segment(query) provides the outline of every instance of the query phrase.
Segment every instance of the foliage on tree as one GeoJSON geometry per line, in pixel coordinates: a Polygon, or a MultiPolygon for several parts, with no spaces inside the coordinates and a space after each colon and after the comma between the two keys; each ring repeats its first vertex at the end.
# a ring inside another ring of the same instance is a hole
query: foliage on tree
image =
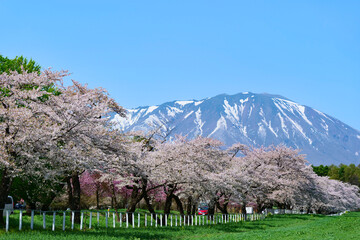
{"type": "Polygon", "coordinates": [[[354,165],[356,164],[344,165],[346,164],[341,164],[338,166],[333,165],[327,166],[323,166],[321,165],[317,167],[318,166],[313,166],[314,171],[317,175],[322,176],[327,176],[331,179],[338,180],[343,182],[352,184],[360,187],[360,165],[356,166],[354,165]]]}
{"type": "Polygon", "coordinates": [[[319,176],[328,176],[329,172],[329,167],[327,166],[321,165],[319,166],[311,166],[313,167],[313,171],[319,176]]]}
{"type": "Polygon", "coordinates": [[[22,56],[18,56],[13,59],[10,59],[1,55],[0,56],[0,74],[5,73],[9,74],[12,72],[10,71],[15,71],[21,74],[24,70],[25,71],[29,73],[34,72],[40,74],[41,66],[31,59],[29,60],[26,58],[22,56]]]}

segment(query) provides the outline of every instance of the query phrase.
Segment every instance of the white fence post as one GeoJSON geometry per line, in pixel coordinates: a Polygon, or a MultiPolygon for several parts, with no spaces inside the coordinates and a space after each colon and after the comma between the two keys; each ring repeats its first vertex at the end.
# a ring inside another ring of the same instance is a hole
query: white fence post
{"type": "Polygon", "coordinates": [[[31,213],[31,225],[30,226],[31,230],[33,230],[34,220],[34,210],[32,210],[31,213]]]}
{"type": "Polygon", "coordinates": [[[75,214],[73,210],[72,213],[72,217],[71,222],[72,220],[72,226],[71,228],[73,231],[74,227],[74,220],[75,214]]]}
{"type": "Polygon", "coordinates": [[[155,214],[155,227],[157,227],[157,218],[158,220],[157,214],[155,214]]]}
{"type": "Polygon", "coordinates": [[[173,215],[170,215],[171,227],[173,226],[173,215]]]}
{"type": "Polygon", "coordinates": [[[150,221],[150,225],[153,226],[153,216],[154,216],[152,212],[151,214],[150,221]]]}
{"type": "Polygon", "coordinates": [[[116,226],[116,223],[115,212],[113,212],[113,228],[117,227],[116,226]]]}
{"type": "Polygon", "coordinates": [[[22,228],[22,210],[20,210],[19,221],[19,230],[23,229],[22,228]]]}
{"type": "Polygon", "coordinates": [[[52,231],[55,231],[55,222],[56,216],[56,212],[53,212],[53,218],[52,227],[52,231]]]}
{"type": "Polygon", "coordinates": [[[126,213],[126,228],[128,228],[129,224],[129,222],[128,219],[129,221],[128,217],[128,213],[126,213]]]}
{"type": "Polygon", "coordinates": [[[135,225],[135,220],[134,213],[132,213],[132,226],[134,229],[135,225]]]}
{"type": "Polygon", "coordinates": [[[122,227],[122,213],[120,213],[120,227],[122,227]]]}
{"type": "Polygon", "coordinates": [[[106,228],[108,228],[108,216],[109,212],[107,211],[105,212],[106,222],[106,228]]]}
{"type": "Polygon", "coordinates": [[[168,215],[166,213],[165,218],[165,226],[167,226],[168,215]]]}
{"type": "Polygon", "coordinates": [[[90,210],[89,215],[89,229],[91,229],[92,225],[92,213],[90,210]]]}
{"type": "Polygon", "coordinates": [[[145,212],[145,218],[144,216],[145,220],[145,227],[147,227],[147,214],[145,212]]]}
{"type": "Polygon", "coordinates": [[[63,215],[63,227],[62,228],[64,232],[65,230],[66,216],[66,212],[64,210],[63,215]]]}
{"type": "Polygon", "coordinates": [[[6,232],[8,232],[9,228],[9,210],[5,210],[6,212],[6,232]]]}
{"type": "Polygon", "coordinates": [[[179,217],[179,225],[182,226],[182,219],[180,214],[179,217]]]}
{"type": "Polygon", "coordinates": [[[138,228],[140,228],[140,221],[141,221],[140,217],[140,213],[138,213],[138,228]]]}
{"type": "Polygon", "coordinates": [[[163,224],[163,216],[164,215],[160,214],[160,225],[162,228],[163,224]]]}
{"type": "Polygon", "coordinates": [[[43,229],[46,229],[46,214],[44,211],[43,216],[43,229]]]}
{"type": "Polygon", "coordinates": [[[175,215],[175,226],[177,226],[177,221],[178,223],[177,219],[177,215],[175,215]]]}
{"type": "Polygon", "coordinates": [[[97,224],[99,227],[99,215],[100,215],[98,211],[97,213],[97,224]]]}
{"type": "Polygon", "coordinates": [[[84,229],[83,228],[83,212],[81,212],[80,221],[80,230],[84,229]]]}

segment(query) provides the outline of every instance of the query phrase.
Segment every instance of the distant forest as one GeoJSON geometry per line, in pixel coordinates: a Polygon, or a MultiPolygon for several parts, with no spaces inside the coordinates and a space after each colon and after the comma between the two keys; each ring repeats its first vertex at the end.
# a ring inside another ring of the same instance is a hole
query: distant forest
{"type": "Polygon", "coordinates": [[[360,187],[360,164],[357,166],[354,164],[347,165],[341,164],[338,166],[333,165],[327,166],[322,165],[318,166],[313,166],[313,169],[315,173],[319,176],[327,176],[331,179],[339,180],[343,182],[349,183],[360,187]]]}

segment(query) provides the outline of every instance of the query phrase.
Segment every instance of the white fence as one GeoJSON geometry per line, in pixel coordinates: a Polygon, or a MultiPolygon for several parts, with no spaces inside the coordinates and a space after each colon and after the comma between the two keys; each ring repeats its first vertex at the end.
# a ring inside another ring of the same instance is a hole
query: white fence
{"type": "Polygon", "coordinates": [[[210,225],[232,223],[247,221],[253,221],[260,220],[265,218],[265,214],[226,214],[204,215],[186,215],[170,214],[166,215],[159,213],[154,214],[146,213],[129,213],[109,211],[92,211],[86,210],[78,212],[72,211],[45,211],[31,210],[25,226],[24,217],[25,210],[21,210],[15,211],[12,215],[10,210],[5,210],[6,231],[9,231],[10,223],[14,229],[14,224],[18,225],[18,229],[22,231],[25,227],[28,229],[34,230],[35,226],[34,223],[42,222],[42,229],[50,229],[53,231],[62,229],[63,231],[68,230],[73,230],[76,228],[82,230],[86,228],[90,229],[95,227],[118,228],[165,227],[194,226],[210,225]],[[75,224],[75,215],[77,212],[80,216],[80,224],[75,224]]]}

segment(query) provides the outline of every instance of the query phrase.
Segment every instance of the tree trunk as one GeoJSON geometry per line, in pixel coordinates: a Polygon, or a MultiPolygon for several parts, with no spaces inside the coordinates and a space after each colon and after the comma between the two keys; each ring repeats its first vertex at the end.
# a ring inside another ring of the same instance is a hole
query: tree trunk
{"type": "MultiPolygon", "coordinates": [[[[173,194],[176,189],[176,185],[169,185],[165,187],[164,188],[164,192],[166,193],[166,197],[164,207],[164,212],[163,210],[164,216],[170,214],[170,213],[172,202],[173,196],[174,196],[173,194]]],[[[165,217],[163,220],[163,224],[165,221],[165,217]]]]}
{"type": "Polygon", "coordinates": [[[224,214],[228,214],[227,208],[228,204],[228,202],[225,202],[222,207],[218,201],[216,203],[217,208],[224,214]]]}
{"type": "MultiPolygon", "coordinates": [[[[144,199],[148,209],[151,214],[152,218],[156,221],[156,218],[155,211],[150,201],[150,199],[147,193],[144,194],[144,199]]],[[[158,224],[160,224],[160,220],[158,219],[157,218],[158,224]]]]}
{"type": "Polygon", "coordinates": [[[168,194],[167,194],[164,207],[164,215],[168,215],[170,213],[172,201],[173,195],[172,193],[168,194]]]}
{"type": "Polygon", "coordinates": [[[81,190],[79,177],[79,173],[75,171],[74,171],[72,175],[73,194],[73,206],[72,210],[75,210],[75,221],[76,223],[80,223],[80,217],[81,205],[80,207],[81,199],[81,190]]]}
{"type": "Polygon", "coordinates": [[[113,207],[117,216],[118,221],[120,218],[120,216],[118,212],[118,205],[116,195],[114,183],[112,182],[111,186],[112,188],[112,199],[113,207]]]}
{"type": "Polygon", "coordinates": [[[212,198],[209,203],[208,207],[209,207],[208,211],[208,215],[211,216],[213,216],[215,213],[215,207],[217,199],[216,198],[212,198]]]}
{"type": "Polygon", "coordinates": [[[96,187],[96,208],[99,209],[100,209],[99,202],[99,189],[100,188],[96,187]]]}
{"type": "Polygon", "coordinates": [[[192,196],[189,196],[187,200],[187,204],[186,209],[187,207],[186,211],[188,215],[191,215],[192,213],[191,209],[192,207],[192,196]]]}
{"type": "MultiPolygon", "coordinates": [[[[0,186],[0,209],[3,209],[7,200],[10,191],[12,180],[12,179],[9,175],[7,167],[2,170],[2,176],[0,186]]],[[[4,219],[3,216],[3,210],[0,210],[0,227],[4,227],[5,225],[4,219]]]]}
{"type": "Polygon", "coordinates": [[[193,203],[192,208],[191,214],[194,215],[197,213],[197,207],[195,203],[194,205],[193,203]]]}
{"type": "Polygon", "coordinates": [[[178,196],[177,196],[173,194],[172,193],[172,197],[175,201],[177,205],[178,209],[180,213],[180,215],[185,215],[183,206],[181,201],[178,196]]]}
{"type": "Polygon", "coordinates": [[[244,201],[243,200],[241,208],[241,212],[242,214],[246,214],[246,204],[248,204],[244,201]]]}
{"type": "Polygon", "coordinates": [[[73,197],[73,193],[71,181],[71,177],[67,177],[66,179],[67,185],[68,201],[68,206],[71,210],[72,209],[73,197]]]}
{"type": "Polygon", "coordinates": [[[187,220],[190,222],[192,222],[192,218],[191,220],[190,216],[192,213],[191,214],[192,200],[192,196],[189,196],[187,200],[186,207],[186,214],[187,214],[189,219],[187,220]]]}
{"type": "MultiPolygon", "coordinates": [[[[133,189],[130,197],[130,202],[128,207],[127,208],[126,212],[129,213],[134,213],[136,209],[136,205],[142,200],[145,194],[147,185],[146,181],[143,181],[142,183],[143,185],[141,189],[134,185],[132,188],[133,189]]],[[[132,214],[130,214],[128,215],[130,223],[132,220],[132,214]]]]}

